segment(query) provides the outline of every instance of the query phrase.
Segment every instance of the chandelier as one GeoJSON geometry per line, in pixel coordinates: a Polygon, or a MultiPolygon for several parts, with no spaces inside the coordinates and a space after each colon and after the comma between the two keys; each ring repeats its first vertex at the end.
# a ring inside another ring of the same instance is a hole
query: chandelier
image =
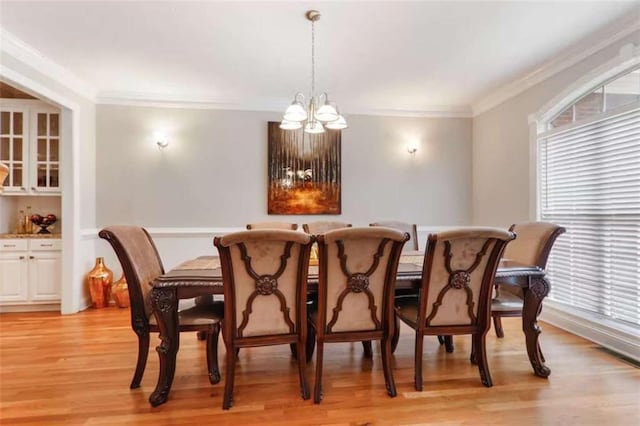
{"type": "Polygon", "coordinates": [[[320,12],[316,10],[308,10],[305,17],[311,22],[311,91],[308,102],[305,106],[306,98],[300,91],[296,94],[291,104],[285,111],[280,127],[281,129],[290,130],[295,130],[304,127],[304,132],[313,134],[322,133],[327,129],[340,130],[348,127],[345,118],[339,113],[335,103],[331,102],[326,92],[316,95],[315,90],[315,36],[314,23],[320,19],[320,12]]]}

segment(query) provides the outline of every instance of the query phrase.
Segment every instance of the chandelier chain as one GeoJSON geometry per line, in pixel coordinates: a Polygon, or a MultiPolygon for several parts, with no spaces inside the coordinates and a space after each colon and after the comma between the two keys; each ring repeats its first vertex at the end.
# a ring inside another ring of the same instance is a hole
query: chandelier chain
{"type": "Polygon", "coordinates": [[[315,96],[315,24],[314,26],[315,22],[313,19],[311,22],[312,31],[311,42],[312,61],[311,80],[312,80],[311,89],[312,89],[311,94],[312,97],[315,96]]]}

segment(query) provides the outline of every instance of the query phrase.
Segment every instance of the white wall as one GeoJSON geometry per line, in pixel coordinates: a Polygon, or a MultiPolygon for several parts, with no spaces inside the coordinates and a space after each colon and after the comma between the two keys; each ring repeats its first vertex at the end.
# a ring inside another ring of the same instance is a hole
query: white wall
{"type": "MultiPolygon", "coordinates": [[[[95,240],[80,240],[81,227],[95,229],[95,105],[93,101],[80,94],[69,85],[64,84],[49,75],[49,62],[28,50],[22,50],[8,42],[0,47],[0,76],[9,83],[59,107],[61,111],[61,134],[63,142],[61,152],[62,221],[63,247],[62,258],[63,264],[61,312],[66,313],[73,313],[85,308],[88,298],[88,292],[84,283],[84,275],[93,266],[95,249],[95,240]],[[11,51],[17,52],[14,56],[11,51]]],[[[53,74],[60,71],[53,66],[53,74]]]]}
{"type": "Polygon", "coordinates": [[[497,106],[473,118],[473,224],[481,225],[508,226],[512,223],[536,219],[529,214],[535,209],[529,204],[532,199],[529,168],[531,163],[529,115],[535,113],[543,106],[572,83],[600,65],[616,57],[621,47],[629,43],[640,44],[640,31],[636,31],[604,49],[497,106]]]}
{"type": "Polygon", "coordinates": [[[97,226],[131,223],[152,227],[241,227],[252,221],[276,220],[303,223],[307,221],[335,219],[363,226],[374,220],[395,219],[426,225],[458,225],[471,223],[471,118],[409,118],[366,116],[348,116],[349,128],[342,132],[342,216],[267,216],[267,122],[279,120],[278,113],[98,105],[97,112],[97,226]],[[164,129],[171,144],[161,152],[154,143],[153,133],[164,129]],[[406,144],[412,139],[418,140],[421,146],[413,158],[406,150],[406,144]]]}

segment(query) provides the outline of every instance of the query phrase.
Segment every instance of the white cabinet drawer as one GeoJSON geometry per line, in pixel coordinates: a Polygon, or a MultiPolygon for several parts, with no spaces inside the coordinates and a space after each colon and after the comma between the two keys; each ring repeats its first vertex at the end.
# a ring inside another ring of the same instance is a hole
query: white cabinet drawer
{"type": "Polygon", "coordinates": [[[24,239],[0,239],[0,252],[15,251],[24,251],[28,250],[28,241],[24,239]]]}
{"type": "Polygon", "coordinates": [[[30,249],[34,251],[57,251],[61,250],[62,243],[60,239],[33,239],[29,241],[30,249]]]}

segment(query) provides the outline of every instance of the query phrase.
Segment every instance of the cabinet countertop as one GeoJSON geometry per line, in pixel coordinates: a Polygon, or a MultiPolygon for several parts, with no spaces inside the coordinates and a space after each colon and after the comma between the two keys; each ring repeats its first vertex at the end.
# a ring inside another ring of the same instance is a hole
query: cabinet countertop
{"type": "Polygon", "coordinates": [[[57,233],[51,234],[0,234],[0,239],[61,239],[61,234],[57,233]]]}

